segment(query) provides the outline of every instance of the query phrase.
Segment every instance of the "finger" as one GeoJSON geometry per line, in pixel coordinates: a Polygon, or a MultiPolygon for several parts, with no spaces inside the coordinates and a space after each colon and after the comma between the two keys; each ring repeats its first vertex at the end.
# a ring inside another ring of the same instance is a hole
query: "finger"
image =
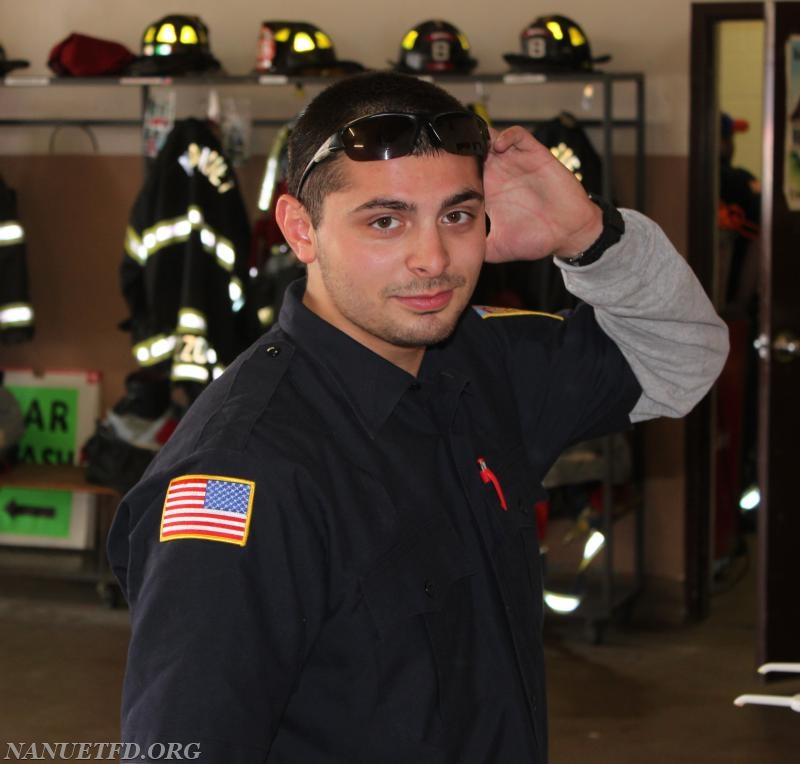
{"type": "Polygon", "coordinates": [[[491,148],[494,153],[503,153],[513,148],[532,150],[536,150],[541,144],[534,138],[530,132],[523,127],[518,125],[514,125],[498,133],[493,136],[491,148]]]}
{"type": "Polygon", "coordinates": [[[521,126],[513,126],[496,133],[493,137],[491,148],[493,153],[504,153],[514,146],[519,144],[523,137],[521,134],[526,132],[521,126]]]}

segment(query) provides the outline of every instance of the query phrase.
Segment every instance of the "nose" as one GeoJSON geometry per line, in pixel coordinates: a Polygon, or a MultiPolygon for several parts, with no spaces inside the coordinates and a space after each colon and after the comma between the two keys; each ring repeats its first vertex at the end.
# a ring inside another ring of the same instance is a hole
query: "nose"
{"type": "Polygon", "coordinates": [[[419,234],[412,244],[413,248],[406,259],[407,266],[415,275],[427,277],[437,277],[446,271],[450,263],[450,256],[442,233],[437,225],[425,225],[419,230],[419,234]]]}

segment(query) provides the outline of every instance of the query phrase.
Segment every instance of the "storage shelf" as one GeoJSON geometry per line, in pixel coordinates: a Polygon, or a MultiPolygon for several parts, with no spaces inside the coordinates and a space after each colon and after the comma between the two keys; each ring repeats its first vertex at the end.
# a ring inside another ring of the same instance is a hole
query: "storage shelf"
{"type": "MultiPolygon", "coordinates": [[[[583,116],[577,115],[576,123],[584,128],[596,130],[601,137],[596,146],[603,168],[601,194],[608,199],[613,199],[614,155],[614,135],[621,130],[634,137],[634,178],[632,207],[645,211],[644,165],[645,161],[644,74],[636,72],[611,72],[599,70],[553,74],[506,72],[420,77],[460,95],[464,87],[473,87],[478,100],[490,92],[508,96],[508,89],[514,89],[506,110],[493,117],[493,124],[500,128],[515,124],[533,127],[553,117],[541,115],[548,101],[539,88],[558,88],[553,99],[562,108],[567,96],[581,95],[580,86],[592,85],[602,92],[592,96],[592,106],[583,116]],[[621,104],[616,98],[617,86],[623,86],[625,98],[621,104]]],[[[277,96],[293,95],[290,89],[323,88],[338,78],[331,77],[291,77],[250,73],[242,75],[151,77],[89,77],[7,76],[0,80],[7,99],[11,90],[28,91],[68,88],[118,88],[137,95],[139,100],[123,113],[134,115],[124,119],[109,118],[109,114],[83,114],[91,108],[71,105],[70,112],[80,108],[78,115],[43,117],[39,107],[35,117],[15,115],[0,119],[0,127],[54,127],[63,126],[142,129],[144,110],[153,88],[248,88],[259,92],[258,104],[260,108],[273,107],[266,113],[253,115],[252,126],[260,128],[281,126],[297,114],[291,112],[292,103],[277,96]]],[[[615,572],[612,527],[617,520],[611,506],[612,483],[609,476],[604,479],[606,502],[603,529],[607,538],[606,559],[592,578],[601,578],[599,587],[592,582],[581,605],[572,615],[586,618],[587,628],[599,630],[641,589],[643,536],[641,506],[632,510],[636,526],[633,543],[636,571],[630,579],[615,572]]],[[[548,588],[556,588],[556,582],[547,578],[548,588]]],[[[28,108],[32,99],[25,98],[22,106],[28,108]]],[[[78,101],[77,96],[70,95],[71,101],[78,101]]]]}

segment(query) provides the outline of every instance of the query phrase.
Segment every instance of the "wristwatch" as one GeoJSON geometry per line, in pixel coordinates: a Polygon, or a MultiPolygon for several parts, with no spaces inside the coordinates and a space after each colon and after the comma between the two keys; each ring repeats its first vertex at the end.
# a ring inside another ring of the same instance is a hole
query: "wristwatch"
{"type": "Polygon", "coordinates": [[[602,198],[593,194],[589,194],[591,201],[601,208],[603,228],[601,233],[596,241],[580,254],[567,258],[562,258],[565,263],[572,266],[584,266],[596,262],[606,250],[620,240],[625,230],[625,225],[621,214],[617,208],[602,198]]]}

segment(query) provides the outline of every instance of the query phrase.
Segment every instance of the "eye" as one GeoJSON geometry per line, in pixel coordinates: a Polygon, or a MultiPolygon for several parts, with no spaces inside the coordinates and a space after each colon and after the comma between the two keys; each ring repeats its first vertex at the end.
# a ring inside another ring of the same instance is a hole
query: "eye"
{"type": "Polygon", "coordinates": [[[443,221],[448,224],[455,224],[466,223],[472,220],[474,217],[471,213],[465,210],[454,210],[446,213],[443,217],[443,221]]]}
{"type": "Polygon", "coordinates": [[[380,230],[391,230],[399,225],[399,221],[392,216],[386,215],[371,221],[369,225],[380,230]]]}

